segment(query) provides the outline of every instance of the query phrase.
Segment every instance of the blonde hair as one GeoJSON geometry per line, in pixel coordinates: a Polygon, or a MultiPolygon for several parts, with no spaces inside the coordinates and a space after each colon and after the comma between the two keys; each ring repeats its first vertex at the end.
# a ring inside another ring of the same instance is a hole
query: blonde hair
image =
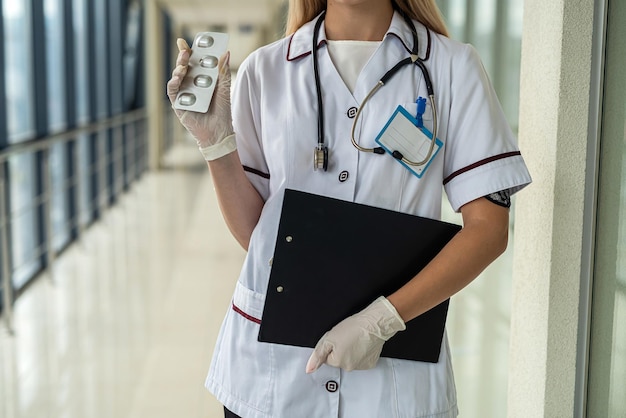
{"type": "MultiPolygon", "coordinates": [[[[431,30],[443,35],[448,36],[447,28],[440,12],[434,0],[391,0],[393,7],[412,19],[418,21],[431,30]]],[[[289,0],[289,8],[286,25],[286,36],[290,35],[296,31],[303,25],[314,18],[326,8],[326,0],[289,0]]]]}

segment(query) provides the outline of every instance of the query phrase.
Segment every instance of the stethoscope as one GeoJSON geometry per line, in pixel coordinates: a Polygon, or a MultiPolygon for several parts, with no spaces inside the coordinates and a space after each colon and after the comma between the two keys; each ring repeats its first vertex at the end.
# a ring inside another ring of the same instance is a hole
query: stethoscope
{"type": "MultiPolygon", "coordinates": [[[[437,136],[437,114],[431,78],[423,60],[419,56],[417,31],[412,21],[406,16],[402,14],[408,26],[412,28],[413,44],[410,56],[398,62],[395,66],[388,70],[366,96],[359,107],[355,115],[351,131],[351,141],[354,147],[359,151],[385,155],[385,151],[382,147],[368,148],[358,145],[354,137],[357,122],[364,107],[371,97],[404,66],[408,64],[414,64],[419,67],[423,75],[432,110],[433,120],[432,138],[429,150],[426,156],[423,160],[415,162],[407,159],[398,151],[393,151],[392,156],[410,166],[420,166],[426,164],[430,159],[432,155],[437,136]]],[[[318,142],[314,152],[314,170],[322,169],[326,171],[328,167],[328,148],[324,142],[324,114],[318,65],[317,48],[317,42],[321,25],[325,17],[325,10],[318,19],[314,28],[312,54],[318,106],[318,142]]]]}

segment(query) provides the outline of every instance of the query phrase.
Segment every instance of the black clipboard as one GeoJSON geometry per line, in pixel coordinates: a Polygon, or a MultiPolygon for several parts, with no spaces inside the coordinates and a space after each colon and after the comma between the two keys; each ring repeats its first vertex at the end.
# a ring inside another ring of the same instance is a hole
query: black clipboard
{"type": "MultiPolygon", "coordinates": [[[[388,296],[414,277],[447,243],[461,229],[459,225],[293,190],[287,188],[284,198],[267,293],[258,337],[259,341],[313,348],[322,335],[343,319],[360,311],[380,295],[388,296]]],[[[428,362],[438,362],[449,302],[446,300],[426,313],[408,322],[406,330],[398,333],[385,343],[381,356],[428,362]]]]}

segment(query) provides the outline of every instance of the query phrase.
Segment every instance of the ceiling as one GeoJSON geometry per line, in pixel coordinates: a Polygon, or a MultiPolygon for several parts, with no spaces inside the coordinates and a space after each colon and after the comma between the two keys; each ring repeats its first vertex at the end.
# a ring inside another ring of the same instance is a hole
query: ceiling
{"type": "Polygon", "coordinates": [[[174,24],[187,25],[192,26],[218,24],[270,25],[277,15],[280,7],[287,0],[156,0],[172,17],[174,24]]]}

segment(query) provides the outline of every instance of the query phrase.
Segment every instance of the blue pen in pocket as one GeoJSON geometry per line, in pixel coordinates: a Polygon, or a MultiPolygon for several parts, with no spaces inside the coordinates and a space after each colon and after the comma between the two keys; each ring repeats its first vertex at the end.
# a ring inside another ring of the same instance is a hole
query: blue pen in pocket
{"type": "Polygon", "coordinates": [[[422,128],[423,126],[423,119],[422,117],[426,109],[426,98],[424,98],[420,96],[416,101],[417,109],[416,113],[417,127],[422,128]]]}

